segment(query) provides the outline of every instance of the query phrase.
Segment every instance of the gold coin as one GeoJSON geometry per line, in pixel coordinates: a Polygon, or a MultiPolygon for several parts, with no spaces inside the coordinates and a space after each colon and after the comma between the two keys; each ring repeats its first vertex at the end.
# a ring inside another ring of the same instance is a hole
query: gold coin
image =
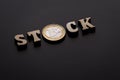
{"type": "Polygon", "coordinates": [[[42,34],[44,38],[50,41],[58,41],[64,38],[66,33],[66,32],[63,26],[56,24],[50,24],[46,26],[45,26],[42,31],[42,34]]]}

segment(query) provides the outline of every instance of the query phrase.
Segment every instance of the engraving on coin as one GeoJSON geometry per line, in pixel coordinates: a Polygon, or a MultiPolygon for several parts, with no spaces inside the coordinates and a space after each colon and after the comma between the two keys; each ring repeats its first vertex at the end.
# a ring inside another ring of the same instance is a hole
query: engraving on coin
{"type": "Polygon", "coordinates": [[[42,34],[44,38],[50,41],[58,41],[64,38],[66,33],[66,32],[63,26],[56,24],[52,24],[45,26],[42,31],[42,34]]]}

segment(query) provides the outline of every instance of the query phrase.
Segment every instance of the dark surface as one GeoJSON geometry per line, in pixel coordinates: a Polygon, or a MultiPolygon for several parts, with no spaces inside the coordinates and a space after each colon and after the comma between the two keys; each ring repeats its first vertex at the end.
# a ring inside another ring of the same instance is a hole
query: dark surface
{"type": "Polygon", "coordinates": [[[39,0],[0,0],[0,34],[1,38],[0,43],[0,80],[120,80],[120,25],[120,1],[118,0],[62,0],[43,0],[45,1],[39,0]],[[18,51],[14,43],[14,36],[19,33],[23,33],[25,36],[28,31],[39,29],[41,30],[44,26],[48,24],[55,23],[65,26],[67,22],[84,18],[88,17],[92,17],[93,23],[96,27],[96,32],[94,33],[83,36],[80,29],[78,38],[71,38],[67,36],[64,41],[58,44],[51,45],[47,43],[42,39],[41,47],[34,47],[33,43],[31,42],[28,43],[28,48],[23,51],[18,51]]]}

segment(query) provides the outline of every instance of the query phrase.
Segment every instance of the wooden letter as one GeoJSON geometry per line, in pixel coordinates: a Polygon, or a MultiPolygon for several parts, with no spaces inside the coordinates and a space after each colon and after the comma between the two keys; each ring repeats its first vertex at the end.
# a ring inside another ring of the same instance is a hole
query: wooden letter
{"type": "Polygon", "coordinates": [[[94,28],[95,26],[90,23],[89,20],[91,20],[91,17],[87,17],[89,18],[79,20],[80,24],[81,22],[82,30],[86,30],[90,28],[94,28]]]}
{"type": "Polygon", "coordinates": [[[40,45],[41,41],[41,39],[37,36],[40,36],[40,30],[35,30],[33,31],[27,32],[27,36],[30,37],[32,37],[35,47],[36,46],[40,45]]]}
{"type": "Polygon", "coordinates": [[[24,47],[24,50],[27,46],[27,40],[25,39],[23,34],[19,34],[14,37],[16,44],[20,50],[20,48],[23,49],[24,47]]]}
{"type": "Polygon", "coordinates": [[[78,28],[75,22],[76,21],[71,21],[73,22],[68,22],[66,25],[67,30],[68,32],[68,36],[72,37],[76,37],[78,34],[79,29],[78,28]]]}

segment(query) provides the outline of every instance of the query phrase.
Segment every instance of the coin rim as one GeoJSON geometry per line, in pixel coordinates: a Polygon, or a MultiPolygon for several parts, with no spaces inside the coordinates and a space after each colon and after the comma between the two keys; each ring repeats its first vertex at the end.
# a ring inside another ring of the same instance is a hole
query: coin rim
{"type": "Polygon", "coordinates": [[[56,24],[48,24],[50,25],[46,25],[42,30],[42,34],[44,38],[50,41],[58,41],[64,38],[66,33],[66,31],[62,25],[56,24]],[[59,26],[62,30],[62,35],[59,37],[55,38],[51,38],[46,35],[46,32],[47,28],[52,27],[54,26],[52,25],[57,25],[58,28],[59,26]]]}

